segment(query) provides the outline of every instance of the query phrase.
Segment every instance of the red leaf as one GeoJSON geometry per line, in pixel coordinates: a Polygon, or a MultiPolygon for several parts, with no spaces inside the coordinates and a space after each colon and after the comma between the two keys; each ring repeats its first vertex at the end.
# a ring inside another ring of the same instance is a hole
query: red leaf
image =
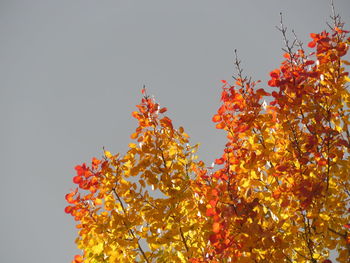
{"type": "Polygon", "coordinates": [[[86,168],[86,164],[85,163],[81,165],[83,166],[81,166],[79,165],[75,166],[75,170],[76,170],[78,176],[80,176],[84,175],[86,168]]]}
{"type": "Polygon", "coordinates": [[[76,176],[74,177],[73,178],[73,182],[77,184],[80,184],[78,183],[82,182],[82,177],[80,176],[76,176]]]}
{"type": "Polygon", "coordinates": [[[311,65],[315,63],[314,61],[310,60],[309,60],[305,62],[305,66],[311,65]]]}
{"type": "Polygon", "coordinates": [[[276,168],[277,171],[282,172],[287,170],[288,168],[288,166],[284,165],[278,165],[276,168]]]}
{"type": "Polygon", "coordinates": [[[163,108],[162,108],[158,111],[161,113],[163,113],[167,111],[167,108],[165,107],[163,108]]]}
{"type": "Polygon", "coordinates": [[[272,79],[268,81],[268,85],[271,87],[276,87],[277,85],[276,80],[274,79],[272,79]]]}
{"type": "Polygon", "coordinates": [[[271,73],[270,71],[270,76],[273,78],[278,78],[280,73],[280,70],[278,69],[273,70],[271,73]]]}
{"type": "Polygon", "coordinates": [[[268,93],[263,89],[261,88],[256,91],[256,92],[258,95],[265,96],[270,96],[270,93],[268,93]]]}
{"type": "Polygon", "coordinates": [[[308,47],[313,48],[316,46],[316,42],[314,41],[312,41],[308,43],[308,47]]]}
{"type": "Polygon", "coordinates": [[[327,160],[325,158],[322,158],[318,161],[318,165],[323,166],[327,165],[327,160]]]}
{"type": "Polygon", "coordinates": [[[206,216],[215,216],[216,214],[215,209],[211,208],[208,208],[206,211],[206,216]]]}
{"type": "Polygon", "coordinates": [[[215,164],[220,165],[224,163],[224,159],[222,158],[218,159],[216,159],[215,162],[215,164]]]}
{"type": "Polygon", "coordinates": [[[212,244],[213,244],[217,243],[218,239],[216,234],[213,234],[209,236],[209,239],[212,244]]]}
{"type": "Polygon", "coordinates": [[[73,207],[71,206],[67,206],[67,208],[66,206],[64,210],[65,212],[65,213],[69,214],[73,211],[73,207]]]}

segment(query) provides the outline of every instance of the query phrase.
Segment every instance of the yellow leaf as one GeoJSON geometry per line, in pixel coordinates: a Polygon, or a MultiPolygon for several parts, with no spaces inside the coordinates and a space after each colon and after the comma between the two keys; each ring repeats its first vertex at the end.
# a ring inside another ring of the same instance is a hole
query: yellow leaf
{"type": "Polygon", "coordinates": [[[102,205],[102,199],[100,199],[96,198],[94,202],[96,206],[97,205],[102,205]]]}
{"type": "Polygon", "coordinates": [[[322,214],[319,214],[320,218],[324,220],[325,221],[329,221],[330,219],[330,217],[328,215],[324,214],[320,213],[322,214]]]}
{"type": "Polygon", "coordinates": [[[138,146],[134,143],[129,143],[129,148],[136,148],[138,146]]]}
{"type": "Polygon", "coordinates": [[[179,251],[177,251],[177,254],[181,261],[181,262],[185,262],[183,263],[187,262],[185,256],[183,255],[184,254],[179,251]]]}
{"type": "Polygon", "coordinates": [[[107,158],[111,158],[112,156],[112,155],[109,151],[105,151],[104,153],[107,158]]]}
{"type": "Polygon", "coordinates": [[[92,247],[92,249],[91,249],[93,253],[98,254],[100,254],[103,250],[103,242],[100,242],[100,243],[92,247]]]}
{"type": "Polygon", "coordinates": [[[250,185],[250,180],[245,179],[247,180],[242,180],[242,182],[241,187],[244,188],[248,188],[250,185]]]}

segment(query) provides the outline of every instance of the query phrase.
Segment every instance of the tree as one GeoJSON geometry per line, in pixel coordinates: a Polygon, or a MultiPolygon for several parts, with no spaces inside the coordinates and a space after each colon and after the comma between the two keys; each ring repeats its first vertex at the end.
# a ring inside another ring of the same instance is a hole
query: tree
{"type": "Polygon", "coordinates": [[[338,250],[338,262],[350,262],[350,201],[349,152],[350,147],[349,116],[350,96],[347,84],[350,80],[345,68],[350,63],[342,58],[347,54],[350,39],[338,15],[333,15],[333,23],[329,31],[311,35],[312,40],[308,45],[313,51],[308,54],[297,38],[290,44],[286,36],[286,29],[281,22],[280,30],[285,40],[284,60],[279,68],[270,72],[271,80],[267,83],[273,89],[271,93],[256,87],[259,82],[244,76],[239,61],[236,56],[237,73],[233,85],[223,80],[221,100],[222,104],[213,118],[217,129],[225,130],[227,141],[222,156],[214,161],[219,168],[208,167],[196,157],[197,145],[189,146],[189,137],[182,127],[174,128],[171,119],[165,115],[167,108],[162,108],[142,89],[143,98],[132,115],[139,123],[131,137],[134,141],[125,155],[113,154],[105,150],[102,159],[93,158],[90,166],[83,164],[75,167],[77,174],[72,181],[79,186],[65,197],[69,204],[64,210],[75,218],[79,232],[76,242],[84,255],[76,255],[73,262],[263,262],[332,262],[328,259],[330,251],[338,250]]]}

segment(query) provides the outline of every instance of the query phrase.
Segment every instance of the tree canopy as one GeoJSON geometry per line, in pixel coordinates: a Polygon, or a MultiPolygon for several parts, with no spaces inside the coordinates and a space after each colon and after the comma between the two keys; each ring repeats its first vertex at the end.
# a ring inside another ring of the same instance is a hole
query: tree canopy
{"type": "Polygon", "coordinates": [[[208,166],[198,159],[196,153],[198,145],[190,145],[189,136],[182,127],[174,127],[165,107],[161,107],[143,88],[141,101],[132,115],[138,123],[126,154],[113,154],[105,149],[102,159],[93,158],[90,164],[76,165],[76,174],[73,181],[78,187],[66,195],[67,205],[65,212],[72,215],[76,221],[79,233],[76,243],[82,254],[74,257],[73,263],[116,262],[310,262],[329,262],[329,252],[337,250],[339,262],[349,262],[350,254],[350,166],[349,155],[350,145],[349,118],[350,95],[348,90],[349,74],[345,67],[350,64],[344,57],[349,49],[350,37],[338,15],[334,15],[330,30],[312,34],[306,50],[297,38],[290,43],[286,36],[286,29],[281,22],[280,30],[285,40],[284,60],[279,67],[270,73],[269,89],[259,88],[260,82],[244,76],[238,58],[235,63],[237,71],[233,81],[222,80],[221,105],[212,119],[217,128],[226,132],[226,142],[222,156],[213,158],[215,166],[208,166]]]}

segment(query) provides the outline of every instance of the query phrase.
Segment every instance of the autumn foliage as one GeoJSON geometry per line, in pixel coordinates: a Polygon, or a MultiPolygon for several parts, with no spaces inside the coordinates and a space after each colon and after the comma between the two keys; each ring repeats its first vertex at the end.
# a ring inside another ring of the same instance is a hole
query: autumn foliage
{"type": "MultiPolygon", "coordinates": [[[[175,127],[163,108],[142,90],[143,98],[132,115],[139,124],[132,136],[126,155],[113,154],[105,150],[102,159],[93,158],[90,165],[83,164],[76,166],[76,175],[72,180],[78,187],[65,196],[69,204],[64,210],[76,219],[79,233],[76,243],[82,254],[74,257],[73,263],[114,262],[304,262],[329,262],[330,251],[336,251],[339,262],[350,262],[350,163],[349,159],[350,141],[349,125],[350,101],[348,86],[350,79],[345,67],[350,64],[344,58],[349,48],[350,38],[337,18],[329,31],[311,35],[308,53],[296,39],[291,46],[286,40],[284,59],[280,67],[270,72],[269,89],[258,88],[258,83],[242,75],[239,60],[235,61],[238,71],[233,84],[223,80],[220,108],[212,119],[217,128],[224,131],[227,139],[222,155],[217,157],[213,156],[216,166],[208,167],[196,157],[197,145],[190,145],[188,136],[182,127],[175,127]]],[[[281,31],[286,33],[282,24],[281,31]]]]}

